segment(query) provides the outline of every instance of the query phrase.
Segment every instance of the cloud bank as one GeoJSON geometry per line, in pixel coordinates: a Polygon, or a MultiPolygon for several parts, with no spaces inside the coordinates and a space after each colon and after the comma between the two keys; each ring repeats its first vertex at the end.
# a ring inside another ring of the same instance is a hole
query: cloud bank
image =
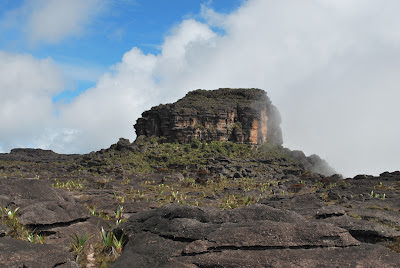
{"type": "MultiPolygon", "coordinates": [[[[316,153],[326,159],[337,171],[349,176],[359,173],[377,174],[386,170],[399,170],[400,130],[397,118],[400,108],[396,101],[400,98],[399,82],[400,56],[400,33],[397,28],[400,19],[395,12],[399,7],[399,1],[385,1],[384,5],[377,1],[340,1],[334,0],[296,1],[248,0],[232,14],[219,14],[206,6],[202,10],[202,20],[186,19],[170,31],[161,47],[160,55],[145,54],[138,48],[133,48],[124,55],[122,59],[100,78],[96,86],[86,91],[69,104],[57,104],[57,117],[51,116],[51,103],[39,107],[37,115],[31,117],[33,122],[37,122],[45,131],[31,140],[30,129],[39,129],[36,125],[25,128],[10,128],[15,133],[25,133],[25,137],[36,145],[62,152],[83,153],[107,147],[120,137],[135,138],[133,124],[144,110],[158,104],[175,101],[189,91],[200,88],[211,89],[222,87],[257,87],[265,90],[282,114],[285,146],[294,149],[303,149],[307,154],[316,153]]],[[[2,137],[4,150],[9,149],[11,143],[2,137]]],[[[3,124],[7,114],[4,109],[0,111],[3,124]]],[[[16,95],[12,103],[17,106],[20,95],[16,95]]],[[[37,100],[44,103],[47,95],[42,93],[43,99],[37,100]]],[[[45,79],[52,79],[46,74],[45,79]]]]}
{"type": "Polygon", "coordinates": [[[4,147],[8,149],[15,147],[26,146],[33,144],[35,137],[42,135],[42,130],[48,126],[54,123],[53,115],[56,111],[52,100],[52,96],[63,90],[63,86],[65,82],[60,71],[51,59],[46,59],[38,60],[29,55],[23,55],[11,54],[0,52],[0,123],[1,127],[0,136],[0,140],[4,147]]]}

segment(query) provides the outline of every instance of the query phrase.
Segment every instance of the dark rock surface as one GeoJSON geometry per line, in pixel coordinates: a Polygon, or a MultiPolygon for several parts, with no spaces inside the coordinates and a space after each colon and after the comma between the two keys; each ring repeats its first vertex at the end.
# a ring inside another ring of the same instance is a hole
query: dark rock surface
{"type": "Polygon", "coordinates": [[[168,141],[191,142],[193,139],[209,141],[213,140],[226,141],[232,141],[240,143],[259,144],[267,142],[280,145],[283,143],[280,125],[281,120],[277,108],[271,104],[271,102],[264,91],[259,89],[231,89],[226,88],[215,90],[198,90],[190,92],[182,99],[173,104],[161,105],[144,112],[135,125],[136,132],[137,136],[143,135],[148,136],[161,136],[166,137],[168,141]]]}
{"type": "Polygon", "coordinates": [[[220,252],[191,256],[179,256],[163,267],[255,267],[259,268],[264,267],[302,267],[306,268],[333,267],[383,267],[388,268],[393,267],[397,267],[400,263],[395,254],[382,247],[365,244],[355,247],[334,247],[326,249],[322,248],[301,249],[252,250],[224,250],[220,252]]]}
{"type": "Polygon", "coordinates": [[[320,221],[310,221],[296,213],[273,208],[263,205],[256,205],[231,211],[222,211],[211,208],[202,208],[173,205],[154,210],[140,213],[133,215],[122,228],[129,234],[130,239],[121,256],[111,267],[294,267],[356,267],[363,267],[375,263],[382,267],[395,267],[400,265],[400,257],[381,246],[363,244],[357,240],[346,230],[331,224],[320,221]]]}
{"type": "Polygon", "coordinates": [[[54,245],[40,245],[18,240],[8,237],[0,237],[0,267],[15,268],[25,267],[34,268],[56,267],[65,268],[79,268],[78,264],[74,261],[74,257],[62,248],[54,245]]]}
{"type": "Polygon", "coordinates": [[[374,243],[381,241],[385,241],[393,239],[396,237],[400,237],[400,231],[397,231],[387,226],[382,225],[377,222],[358,219],[345,215],[341,216],[335,216],[320,221],[330,223],[345,229],[349,231],[354,237],[363,242],[367,242],[374,243]]]}
{"type": "Polygon", "coordinates": [[[33,179],[0,179],[0,203],[8,207],[20,207],[19,214],[19,222],[26,225],[53,225],[70,223],[87,219],[89,217],[87,209],[81,205],[76,203],[75,200],[64,191],[55,189],[45,182],[45,181],[33,179]]]}
{"type": "MultiPolygon", "coordinates": [[[[46,158],[39,153],[31,160],[17,160],[10,154],[3,155],[0,184],[0,204],[13,209],[20,206],[17,216],[20,222],[39,234],[46,235],[45,243],[67,253],[71,246],[71,235],[94,235],[88,245],[101,244],[100,227],[107,229],[107,224],[115,224],[115,210],[120,206],[124,206],[124,218],[130,220],[122,227],[129,240],[113,267],[355,267],[366,267],[370,264],[380,267],[395,267],[399,265],[400,217],[400,172],[383,173],[379,176],[360,176],[345,179],[338,175],[324,176],[305,169],[307,163],[304,154],[294,152],[300,161],[296,162],[290,151],[283,148],[264,145],[252,149],[252,155],[244,157],[231,157],[214,153],[207,160],[204,170],[184,167],[153,168],[151,173],[136,172],[137,165],[153,161],[158,164],[168,160],[160,149],[164,147],[175,152],[181,148],[179,144],[163,144],[152,141],[130,143],[124,138],[109,148],[85,155],[60,157],[48,152],[46,158]],[[95,212],[95,216],[89,216],[89,208],[95,212]],[[177,205],[162,206],[169,203],[181,203],[177,205]],[[11,160],[5,160],[7,155],[11,155],[11,160]]],[[[15,248],[13,240],[2,240],[1,256],[10,248],[15,248]]],[[[24,265],[40,263],[41,259],[24,259],[24,265]]],[[[42,252],[42,245],[31,244],[32,251],[42,252]]],[[[8,236],[9,228],[1,227],[0,235],[8,236]]],[[[15,255],[27,253],[23,250],[15,250],[15,255]]]]}

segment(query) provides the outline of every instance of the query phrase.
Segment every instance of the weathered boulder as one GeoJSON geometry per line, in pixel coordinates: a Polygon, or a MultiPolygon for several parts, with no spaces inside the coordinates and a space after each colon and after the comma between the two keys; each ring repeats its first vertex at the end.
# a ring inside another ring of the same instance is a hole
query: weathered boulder
{"type": "Polygon", "coordinates": [[[0,180],[0,203],[8,207],[20,207],[18,214],[19,222],[26,225],[51,225],[63,223],[67,223],[87,219],[89,215],[87,210],[84,206],[77,204],[73,198],[68,195],[65,191],[55,189],[49,185],[46,181],[31,179],[4,179],[6,178],[0,180]]]}
{"type": "Polygon", "coordinates": [[[277,108],[271,104],[271,102],[264,91],[259,89],[233,89],[226,88],[215,90],[197,90],[190,92],[183,98],[172,104],[160,105],[144,112],[135,125],[136,132],[137,136],[143,135],[148,136],[161,136],[166,137],[168,141],[190,142],[195,139],[209,141],[215,140],[222,141],[232,141],[240,143],[257,144],[268,142],[281,145],[283,143],[280,125],[281,119],[277,108]]]}
{"type": "Polygon", "coordinates": [[[134,214],[122,227],[129,237],[129,241],[119,259],[110,267],[295,267],[366,267],[371,264],[375,264],[381,267],[394,267],[400,264],[398,255],[378,245],[366,245],[355,239],[348,231],[333,224],[307,219],[297,213],[273,208],[265,205],[259,204],[234,210],[224,211],[214,208],[206,207],[202,208],[179,205],[169,205],[153,210],[134,214]]]}

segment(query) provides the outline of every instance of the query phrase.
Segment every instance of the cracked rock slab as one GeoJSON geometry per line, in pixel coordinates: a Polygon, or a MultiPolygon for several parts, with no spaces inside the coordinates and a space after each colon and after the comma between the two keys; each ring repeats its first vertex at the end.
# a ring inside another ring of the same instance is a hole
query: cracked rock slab
{"type": "MultiPolygon", "coordinates": [[[[344,229],[328,224],[311,222],[291,223],[281,223],[269,221],[255,221],[257,222],[234,223],[224,224],[206,237],[206,239],[209,243],[208,249],[243,249],[265,249],[288,248],[306,248],[329,247],[347,247],[360,245],[360,242],[355,239],[344,229]]],[[[187,252],[191,254],[196,252],[187,252]]],[[[190,244],[187,246],[190,248],[190,244]]]]}
{"type": "Polygon", "coordinates": [[[225,211],[205,207],[201,208],[178,205],[170,205],[153,210],[135,214],[122,227],[129,237],[129,241],[120,258],[110,267],[333,267],[358,267],[368,267],[372,262],[378,267],[396,267],[399,261],[399,255],[379,245],[364,244],[354,238],[347,230],[333,224],[321,221],[309,220],[294,212],[282,210],[258,204],[240,209],[225,211]]]}
{"type": "Polygon", "coordinates": [[[317,248],[307,249],[284,249],[262,250],[221,250],[217,252],[209,252],[202,254],[191,256],[178,256],[168,261],[163,267],[201,267],[250,267],[254,268],[269,267],[302,267],[306,268],[335,267],[382,267],[386,268],[399,267],[400,263],[400,259],[397,254],[389,251],[384,247],[366,244],[360,246],[350,247],[317,248]]]}
{"type": "Polygon", "coordinates": [[[87,219],[89,216],[87,209],[83,206],[79,204],[63,190],[54,189],[45,181],[30,179],[2,179],[0,182],[0,202],[4,205],[10,207],[21,207],[17,215],[20,223],[27,225],[51,225],[61,223],[67,223],[87,219]]]}
{"type": "Polygon", "coordinates": [[[9,237],[2,237],[0,240],[0,267],[16,268],[22,267],[37,268],[50,267],[73,268],[77,268],[79,267],[71,254],[58,246],[35,244],[29,242],[17,240],[9,237]]]}

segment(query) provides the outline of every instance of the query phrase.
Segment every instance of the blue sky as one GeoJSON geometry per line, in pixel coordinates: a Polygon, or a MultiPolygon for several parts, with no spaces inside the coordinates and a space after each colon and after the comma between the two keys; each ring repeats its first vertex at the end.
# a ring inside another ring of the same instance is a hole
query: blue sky
{"type": "Polygon", "coordinates": [[[34,147],[48,149],[61,153],[84,153],[108,147],[122,136],[131,140],[136,138],[133,126],[142,112],[156,105],[175,101],[194,89],[214,89],[222,87],[255,87],[264,89],[281,113],[284,145],[292,149],[301,149],[307,154],[315,153],[324,158],[339,172],[349,176],[361,173],[378,174],[384,171],[398,170],[400,161],[400,127],[398,123],[400,91],[400,32],[399,1],[357,0],[315,0],[309,1],[287,0],[103,0],[1,0],[0,6],[0,152],[8,152],[15,147],[34,147]]]}
{"type": "MultiPolygon", "coordinates": [[[[19,23],[6,27],[2,27],[0,49],[14,53],[28,53],[39,59],[50,57],[60,65],[67,77],[71,80],[66,90],[54,96],[53,101],[69,102],[88,88],[95,86],[98,78],[114,64],[119,61],[124,53],[134,47],[138,47],[145,53],[159,54],[164,38],[174,26],[179,24],[184,19],[193,18],[204,21],[200,15],[202,6],[206,6],[218,12],[227,14],[235,10],[242,4],[244,0],[198,0],[174,0],[170,1],[160,0],[111,0],[107,1],[98,1],[97,6],[100,10],[94,15],[92,21],[87,22],[87,27],[82,33],[68,35],[62,38],[57,43],[40,40],[32,42],[27,39],[23,23],[19,23]]],[[[36,2],[40,5],[40,1],[32,0],[4,0],[0,6],[0,17],[6,17],[19,10],[30,2],[36,2]]],[[[218,31],[218,27],[213,29],[218,31]]]]}

